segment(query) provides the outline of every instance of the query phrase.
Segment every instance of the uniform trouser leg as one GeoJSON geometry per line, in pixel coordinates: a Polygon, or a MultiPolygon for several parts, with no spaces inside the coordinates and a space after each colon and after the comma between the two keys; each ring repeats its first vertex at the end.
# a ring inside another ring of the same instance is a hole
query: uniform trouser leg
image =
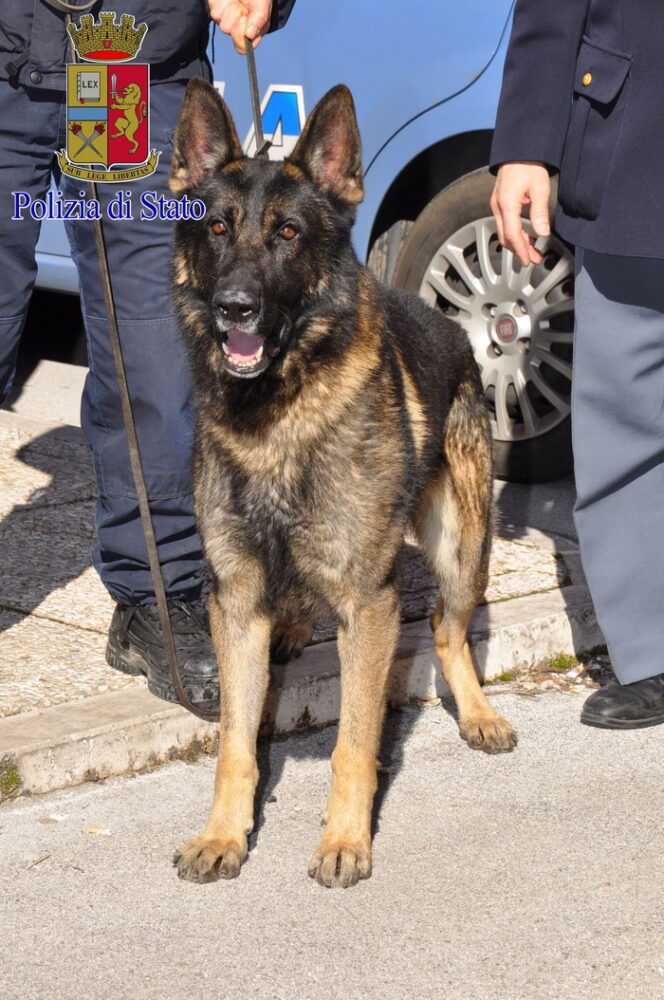
{"type": "Polygon", "coordinates": [[[0,80],[0,404],[6,397],[12,385],[19,343],[36,275],[35,250],[41,224],[27,214],[20,220],[14,220],[15,208],[14,192],[23,191],[32,198],[43,198],[50,182],[53,152],[58,136],[61,101],[49,99],[47,94],[34,92],[31,99],[23,88],[12,87],[8,81],[0,80]]]}
{"type": "Polygon", "coordinates": [[[577,498],[575,516],[583,564],[601,629],[604,633],[615,672],[621,684],[630,683],[664,672],[664,368],[664,260],[621,257],[579,250],[577,254],[576,315],[572,416],[577,498]]]}
{"type": "MultiPolygon", "coordinates": [[[[194,518],[190,476],[192,434],[191,383],[187,362],[176,331],[168,294],[171,222],[104,221],[120,332],[160,556],[169,597],[195,600],[202,585],[202,554],[194,518]]],[[[68,234],[79,273],[88,342],[90,370],[83,399],[82,424],[94,456],[99,494],[96,519],[97,539],[93,560],[111,596],[127,604],[153,603],[154,595],[126,443],[110,347],[92,224],[78,221],[69,224],[68,234]]],[[[45,197],[53,168],[53,151],[66,143],[64,99],[60,93],[15,87],[0,80],[0,389],[6,394],[13,375],[18,344],[36,274],[34,255],[40,225],[25,212],[22,221],[11,221],[14,191],[24,191],[33,198],[45,197]]],[[[167,83],[152,87],[152,145],[163,151],[157,175],[121,187],[131,191],[136,215],[141,192],[149,189],[166,195],[172,136],[184,90],[184,83],[167,83]]],[[[61,177],[59,185],[66,195],[78,197],[85,186],[61,177]]],[[[99,184],[99,193],[104,206],[120,186],[99,184]]]]}
{"type": "MultiPolygon", "coordinates": [[[[168,179],[174,130],[185,88],[181,81],[153,86],[151,96],[151,145],[162,152],[157,172],[147,178],[123,184],[97,184],[119,329],[153,521],[168,596],[195,601],[202,587],[202,552],[194,517],[191,481],[191,462],[193,435],[192,390],[189,367],[174,321],[169,291],[172,221],[141,220],[140,196],[148,190],[170,198],[168,179]],[[108,220],[107,203],[121,189],[130,193],[133,219],[108,220]]],[[[72,221],[67,230],[80,279],[82,306],[88,340],[89,366],[82,407],[82,425],[93,451],[99,489],[96,525],[97,541],[93,561],[111,596],[126,604],[153,603],[154,595],[118,395],[92,223],[72,221]]],[[[77,196],[81,184],[63,176],[61,186],[65,194],[77,196]]]]}

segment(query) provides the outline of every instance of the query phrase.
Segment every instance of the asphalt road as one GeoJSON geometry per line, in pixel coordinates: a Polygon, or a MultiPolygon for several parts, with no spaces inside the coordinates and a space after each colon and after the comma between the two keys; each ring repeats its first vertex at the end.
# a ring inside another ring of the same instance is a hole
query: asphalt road
{"type": "Polygon", "coordinates": [[[374,877],[350,890],[324,890],[306,876],[307,861],[318,835],[335,729],[266,745],[262,753],[264,822],[239,880],[202,885],[179,882],[169,860],[175,846],[201,826],[211,796],[213,761],[173,764],[151,773],[9,804],[0,811],[0,994],[8,1000],[204,1000],[282,1000],[430,1000],[661,1000],[664,990],[662,867],[664,795],[661,773],[664,730],[614,733],[582,728],[577,721],[582,695],[548,692],[531,697],[494,693],[501,711],[520,731],[520,744],[510,756],[490,757],[470,750],[459,740],[453,719],[440,707],[391,714],[382,757],[386,766],[374,851],[374,877]]]}

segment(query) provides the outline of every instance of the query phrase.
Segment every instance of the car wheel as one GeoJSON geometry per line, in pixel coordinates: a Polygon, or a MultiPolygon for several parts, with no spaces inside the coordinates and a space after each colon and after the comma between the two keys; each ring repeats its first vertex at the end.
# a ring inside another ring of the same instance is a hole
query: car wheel
{"type": "Polygon", "coordinates": [[[464,176],[439,193],[420,214],[403,243],[392,278],[392,284],[419,293],[428,303],[459,322],[466,329],[477,360],[491,414],[496,476],[516,482],[548,481],[570,473],[572,466],[570,404],[572,376],[574,261],[572,249],[554,235],[541,243],[543,263],[523,268],[513,254],[500,245],[488,205],[495,178],[485,168],[464,176]]]}

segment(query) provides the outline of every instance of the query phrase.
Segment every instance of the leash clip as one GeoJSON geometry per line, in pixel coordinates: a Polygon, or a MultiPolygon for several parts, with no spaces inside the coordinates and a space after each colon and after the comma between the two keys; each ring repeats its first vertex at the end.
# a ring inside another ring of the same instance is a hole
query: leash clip
{"type": "Polygon", "coordinates": [[[272,142],[265,139],[263,131],[261,110],[253,42],[248,37],[245,41],[248,77],[254,124],[254,134],[256,146],[255,158],[267,156],[272,142]]]}

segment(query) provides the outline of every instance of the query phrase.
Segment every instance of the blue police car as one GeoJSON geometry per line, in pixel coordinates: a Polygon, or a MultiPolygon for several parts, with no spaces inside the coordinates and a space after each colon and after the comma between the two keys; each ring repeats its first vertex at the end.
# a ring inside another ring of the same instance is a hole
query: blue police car
{"type": "MultiPolygon", "coordinates": [[[[418,292],[425,300],[461,322],[469,334],[480,368],[492,415],[497,475],[512,480],[526,481],[554,479],[571,470],[570,411],[573,315],[573,254],[555,235],[547,241],[541,266],[524,268],[499,245],[488,205],[493,180],[486,169],[514,0],[411,0],[406,24],[384,3],[377,17],[375,0],[336,0],[321,13],[319,3],[301,0],[286,30],[264,40],[257,52],[263,126],[274,159],[288,155],[300,133],[307,112],[329,87],[342,80],[354,94],[362,136],[366,191],[354,231],[355,250],[383,280],[418,292]]],[[[252,152],[253,139],[245,60],[236,54],[229,40],[216,31],[211,50],[216,85],[232,110],[247,152],[252,152]]],[[[38,247],[39,287],[77,292],[76,277],[61,224],[46,223],[38,247]]]]}

